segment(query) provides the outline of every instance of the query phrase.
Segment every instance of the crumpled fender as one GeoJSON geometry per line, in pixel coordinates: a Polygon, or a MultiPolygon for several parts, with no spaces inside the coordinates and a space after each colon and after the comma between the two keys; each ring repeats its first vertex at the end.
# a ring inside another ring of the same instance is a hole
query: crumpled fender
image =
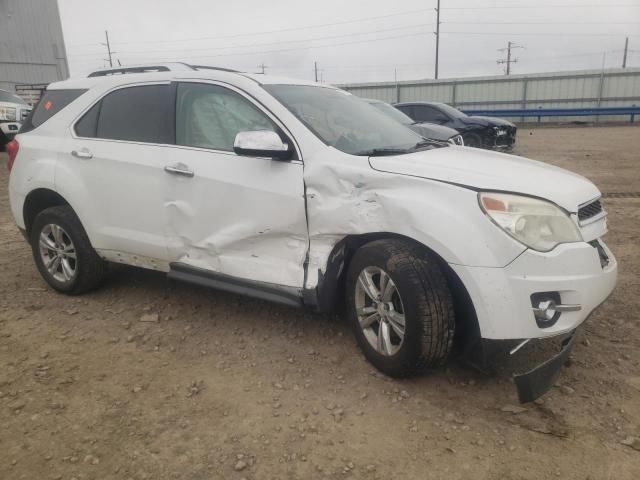
{"type": "Polygon", "coordinates": [[[305,176],[310,248],[305,288],[314,288],[318,283],[318,279],[325,271],[329,256],[338,242],[349,235],[386,232],[408,237],[428,247],[448,263],[502,268],[524,251],[523,246],[503,233],[490,222],[478,206],[476,192],[460,186],[433,180],[377,171],[369,166],[367,157],[348,156],[329,147],[317,156],[305,159],[305,176]]]}

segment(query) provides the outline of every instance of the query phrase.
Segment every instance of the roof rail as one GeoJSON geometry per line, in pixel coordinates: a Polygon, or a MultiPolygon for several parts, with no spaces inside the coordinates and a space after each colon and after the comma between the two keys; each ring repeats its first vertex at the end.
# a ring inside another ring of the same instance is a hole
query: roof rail
{"type": "Polygon", "coordinates": [[[215,70],[229,72],[235,73],[239,73],[239,71],[237,70],[227,68],[211,66],[199,65],[187,65],[190,67],[196,70],[215,70]]]}
{"type": "Polygon", "coordinates": [[[213,70],[232,72],[238,72],[235,70],[213,66],[195,65],[191,65],[184,63],[176,62],[174,63],[162,63],[121,67],[98,70],[93,72],[88,75],[89,78],[116,75],[139,73],[164,72],[178,71],[213,70]]]}

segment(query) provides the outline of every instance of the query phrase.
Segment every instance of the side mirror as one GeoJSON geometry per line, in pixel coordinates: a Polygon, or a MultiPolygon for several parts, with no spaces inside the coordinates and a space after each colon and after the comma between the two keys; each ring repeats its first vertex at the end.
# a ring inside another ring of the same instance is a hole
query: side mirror
{"type": "Polygon", "coordinates": [[[272,158],[282,160],[287,160],[291,159],[292,153],[288,144],[283,142],[280,137],[276,132],[268,130],[260,130],[258,131],[243,131],[238,133],[235,138],[234,145],[234,152],[239,155],[272,158]]]}

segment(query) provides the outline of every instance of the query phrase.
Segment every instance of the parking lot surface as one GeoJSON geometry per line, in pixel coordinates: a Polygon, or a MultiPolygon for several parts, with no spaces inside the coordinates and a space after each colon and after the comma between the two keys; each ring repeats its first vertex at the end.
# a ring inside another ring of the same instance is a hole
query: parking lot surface
{"type": "Polygon", "coordinates": [[[571,169],[593,180],[604,193],[611,231],[605,238],[620,263],[619,285],[612,296],[587,322],[559,382],[541,401],[519,407],[514,386],[507,374],[486,377],[452,359],[448,367],[418,378],[401,381],[385,378],[363,359],[345,322],[339,318],[313,314],[225,293],[168,281],[163,274],[130,268],[114,268],[102,289],[76,299],[58,294],[46,286],[33,265],[30,249],[18,232],[8,209],[7,168],[0,168],[0,464],[0,479],[333,479],[354,478],[383,479],[443,478],[450,479],[640,479],[640,435],[640,127],[626,127],[520,128],[515,153],[571,169]]]}

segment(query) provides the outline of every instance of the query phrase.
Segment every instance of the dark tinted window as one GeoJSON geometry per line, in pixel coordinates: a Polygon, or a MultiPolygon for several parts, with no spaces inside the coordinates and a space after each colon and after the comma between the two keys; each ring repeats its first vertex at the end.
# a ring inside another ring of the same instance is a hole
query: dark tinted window
{"type": "Polygon", "coordinates": [[[432,107],[421,105],[413,105],[414,114],[413,118],[419,122],[431,122],[436,123],[441,122],[445,122],[449,120],[447,116],[438,110],[432,107]]]}
{"type": "Polygon", "coordinates": [[[98,118],[96,137],[99,138],[150,143],[173,144],[175,139],[174,122],[175,89],[174,85],[149,85],[143,86],[123,88],[107,95],[102,101],[98,118]]]}
{"type": "Polygon", "coordinates": [[[83,89],[74,89],[72,90],[54,90],[46,91],[35,108],[29,121],[24,123],[30,123],[31,130],[41,125],[84,93],[87,91],[83,89]]]}
{"type": "Polygon", "coordinates": [[[75,131],[77,135],[81,137],[94,138],[97,136],[97,131],[98,117],[100,112],[101,102],[95,105],[76,123],[75,127],[75,131]]]}
{"type": "Polygon", "coordinates": [[[404,106],[397,106],[393,107],[396,108],[414,120],[415,120],[413,117],[413,109],[411,106],[407,106],[403,105],[404,106]]]}

